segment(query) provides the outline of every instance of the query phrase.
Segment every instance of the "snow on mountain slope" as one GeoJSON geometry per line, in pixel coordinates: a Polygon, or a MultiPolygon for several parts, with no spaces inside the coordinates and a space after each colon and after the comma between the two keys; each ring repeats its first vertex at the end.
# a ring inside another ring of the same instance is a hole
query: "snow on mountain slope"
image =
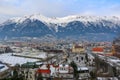
{"type": "Polygon", "coordinates": [[[51,35],[59,38],[60,37],[64,38],[69,36],[70,37],[77,37],[77,38],[82,35],[83,37],[85,36],[89,39],[91,34],[91,37],[98,37],[98,35],[102,37],[103,38],[102,39],[106,38],[107,35],[109,40],[110,39],[109,37],[115,38],[113,37],[120,33],[120,18],[115,16],[84,16],[76,15],[64,17],[61,18],[57,17],[52,18],[46,17],[42,15],[38,14],[34,14],[34,15],[27,16],[15,18],[12,18],[8,20],[2,24],[0,26],[0,37],[4,38],[5,36],[14,37],[25,37],[23,36],[30,37],[42,37],[47,35],[51,35]],[[103,37],[101,36],[105,36],[103,37]],[[101,34],[102,33],[104,34],[101,34]]]}
{"type": "Polygon", "coordinates": [[[12,18],[8,21],[11,21],[17,23],[21,23],[27,19],[31,19],[32,21],[35,20],[39,20],[48,25],[55,24],[59,26],[63,26],[63,27],[67,25],[69,22],[76,21],[80,21],[86,24],[88,23],[86,22],[96,22],[97,23],[105,21],[109,21],[114,23],[115,24],[120,24],[120,18],[115,16],[101,16],[103,17],[99,16],[86,16],[74,15],[60,18],[56,17],[52,18],[46,17],[40,14],[33,14],[35,15],[26,16],[22,17],[12,18]]]}

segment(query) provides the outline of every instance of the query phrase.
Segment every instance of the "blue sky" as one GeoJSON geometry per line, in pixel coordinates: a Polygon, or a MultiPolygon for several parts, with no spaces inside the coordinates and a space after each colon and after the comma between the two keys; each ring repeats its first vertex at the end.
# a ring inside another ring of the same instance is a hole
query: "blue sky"
{"type": "Polygon", "coordinates": [[[71,15],[88,15],[105,16],[120,16],[120,0],[0,0],[0,22],[2,22],[10,18],[15,17],[21,16],[34,14],[39,13],[46,16],[51,17],[61,17],[71,15]]]}

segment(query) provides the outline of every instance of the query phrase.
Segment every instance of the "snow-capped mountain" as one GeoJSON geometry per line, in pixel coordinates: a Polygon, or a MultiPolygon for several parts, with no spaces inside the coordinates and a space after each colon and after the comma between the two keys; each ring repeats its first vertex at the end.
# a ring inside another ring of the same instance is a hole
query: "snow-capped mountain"
{"type": "Polygon", "coordinates": [[[44,16],[39,14],[35,14],[33,15],[27,16],[15,18],[10,19],[0,25],[0,34],[1,38],[7,37],[6,36],[11,38],[12,37],[42,37],[47,35],[51,35],[56,37],[59,38],[72,37],[76,38],[80,37],[78,38],[97,39],[101,40],[104,39],[113,39],[116,35],[120,33],[120,18],[115,16],[109,16],[111,17],[105,16],[101,16],[103,17],[97,16],[85,16],[75,15],[59,18],[58,17],[50,18],[44,16]]]}

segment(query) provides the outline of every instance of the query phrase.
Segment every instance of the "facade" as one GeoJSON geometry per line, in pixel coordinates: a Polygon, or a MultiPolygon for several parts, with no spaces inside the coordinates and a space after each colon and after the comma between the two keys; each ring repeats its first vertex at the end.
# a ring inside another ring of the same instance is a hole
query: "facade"
{"type": "Polygon", "coordinates": [[[72,57],[72,60],[79,66],[86,66],[86,64],[87,62],[85,53],[81,53],[83,54],[78,54],[72,57]]]}
{"type": "Polygon", "coordinates": [[[24,75],[24,79],[27,80],[35,80],[35,75],[36,69],[24,69],[20,72],[22,72],[22,75],[24,75]]]}
{"type": "Polygon", "coordinates": [[[113,54],[113,47],[105,47],[104,50],[104,55],[109,56],[113,56],[114,52],[113,54]]]}
{"type": "Polygon", "coordinates": [[[40,66],[36,73],[36,76],[38,80],[41,78],[44,80],[48,80],[46,79],[50,78],[50,73],[51,73],[49,65],[45,65],[45,64],[41,66],[40,66]]]}
{"type": "Polygon", "coordinates": [[[73,45],[72,50],[73,53],[84,53],[85,51],[85,49],[83,45],[73,45]]]}
{"type": "Polygon", "coordinates": [[[46,65],[45,64],[41,66],[37,71],[37,78],[40,74],[41,76],[43,79],[43,80],[47,80],[49,78],[54,78],[52,79],[57,78],[64,80],[73,80],[73,68],[68,65],[61,65],[63,64],[59,65],[56,66],[52,64],[46,65]]]}
{"type": "Polygon", "coordinates": [[[79,76],[79,80],[90,80],[90,76],[89,69],[86,67],[78,67],[79,76]]]}
{"type": "Polygon", "coordinates": [[[113,54],[113,55],[120,58],[120,43],[119,45],[116,41],[116,44],[113,44],[113,51],[114,49],[113,54]]]}
{"type": "Polygon", "coordinates": [[[59,64],[58,71],[57,73],[59,78],[62,78],[62,80],[73,80],[74,76],[73,75],[73,68],[66,64],[64,65],[65,64],[61,64],[60,66],[59,64]]]}
{"type": "Polygon", "coordinates": [[[88,57],[88,65],[91,66],[95,66],[95,57],[93,55],[89,54],[88,57]]]}

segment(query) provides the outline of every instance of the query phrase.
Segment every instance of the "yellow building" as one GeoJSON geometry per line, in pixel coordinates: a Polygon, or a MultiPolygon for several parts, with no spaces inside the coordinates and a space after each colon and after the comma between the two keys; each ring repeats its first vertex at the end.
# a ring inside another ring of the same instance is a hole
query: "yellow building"
{"type": "Polygon", "coordinates": [[[85,48],[83,46],[79,45],[73,45],[72,50],[73,53],[84,53],[85,52],[85,48]]]}

